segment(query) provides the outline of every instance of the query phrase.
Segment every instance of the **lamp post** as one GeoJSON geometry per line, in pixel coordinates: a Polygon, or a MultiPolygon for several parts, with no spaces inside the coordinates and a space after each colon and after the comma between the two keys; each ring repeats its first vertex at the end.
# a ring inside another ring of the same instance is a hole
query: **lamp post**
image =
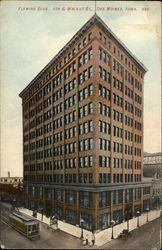
{"type": "Polygon", "coordinates": [[[16,199],[14,197],[12,204],[12,208],[14,212],[16,205],[16,199]]]}
{"type": "Polygon", "coordinates": [[[140,211],[137,211],[137,227],[139,227],[139,219],[140,211]]]}
{"type": "Polygon", "coordinates": [[[147,223],[149,221],[148,218],[149,207],[146,208],[147,216],[147,223]]]}
{"type": "Polygon", "coordinates": [[[83,239],[83,226],[85,221],[82,219],[80,220],[81,228],[81,239],[83,239]]]}
{"type": "Polygon", "coordinates": [[[114,234],[113,229],[115,222],[114,220],[111,220],[112,231],[112,235],[111,239],[114,239],[114,234]]]}
{"type": "Polygon", "coordinates": [[[127,229],[129,233],[129,219],[127,219],[127,229]]]}

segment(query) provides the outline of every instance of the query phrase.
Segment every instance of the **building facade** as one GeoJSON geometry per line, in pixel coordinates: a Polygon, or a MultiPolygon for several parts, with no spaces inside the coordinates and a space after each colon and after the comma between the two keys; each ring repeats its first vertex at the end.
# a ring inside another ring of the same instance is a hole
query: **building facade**
{"type": "Polygon", "coordinates": [[[154,209],[159,208],[160,204],[161,185],[162,181],[161,169],[162,165],[162,154],[161,152],[155,153],[146,153],[145,151],[144,155],[143,164],[143,175],[146,180],[152,180],[152,208],[154,209]]]}
{"type": "Polygon", "coordinates": [[[12,203],[13,203],[14,199],[16,199],[18,207],[19,206],[23,204],[23,178],[21,177],[12,177],[10,176],[10,172],[8,172],[8,176],[6,177],[0,177],[0,200],[2,201],[6,201],[12,203]]]}
{"type": "Polygon", "coordinates": [[[23,129],[24,174],[24,203],[29,209],[41,211],[48,216],[56,214],[59,219],[75,225],[80,225],[80,219],[84,220],[83,227],[89,230],[101,230],[109,227],[112,219],[119,223],[136,215],[137,209],[142,213],[147,207],[152,208],[151,183],[143,183],[143,94],[145,67],[125,46],[99,17],[95,14],[72,38],[63,48],[20,94],[22,99],[23,129]]]}
{"type": "Polygon", "coordinates": [[[155,153],[148,153],[144,152],[143,159],[143,176],[146,177],[152,177],[159,178],[160,176],[160,172],[162,161],[162,154],[161,152],[155,153]]]}

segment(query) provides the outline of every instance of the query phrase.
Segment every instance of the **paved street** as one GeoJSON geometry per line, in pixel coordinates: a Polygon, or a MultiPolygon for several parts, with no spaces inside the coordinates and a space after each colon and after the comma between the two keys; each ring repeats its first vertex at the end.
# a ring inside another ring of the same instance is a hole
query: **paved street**
{"type": "Polygon", "coordinates": [[[131,234],[126,240],[124,239],[116,239],[100,247],[102,249],[124,249],[122,250],[129,249],[129,250],[132,249],[151,250],[160,249],[160,218],[146,224],[139,228],[138,228],[131,232],[131,234]]]}
{"type": "Polygon", "coordinates": [[[64,249],[64,248],[68,249],[89,248],[88,246],[83,246],[81,240],[59,230],[52,232],[51,229],[47,229],[47,225],[43,223],[40,223],[40,240],[31,241],[21,234],[8,225],[7,220],[7,219],[11,205],[4,204],[0,203],[5,206],[5,210],[3,206],[1,208],[1,219],[0,224],[1,238],[3,245],[4,245],[9,248],[24,249],[64,249]]]}
{"type": "Polygon", "coordinates": [[[44,224],[40,223],[40,240],[32,241],[28,239],[7,225],[3,223],[2,224],[1,235],[2,241],[5,246],[9,248],[24,249],[65,249],[63,248],[69,249],[76,248],[74,249],[84,248],[88,248],[90,247],[85,247],[81,245],[81,240],[60,231],[51,232],[51,230],[47,230],[47,226],[44,224]]]}
{"type": "Polygon", "coordinates": [[[81,240],[59,230],[53,232],[47,229],[47,225],[43,223],[40,223],[40,240],[35,241],[31,241],[24,236],[19,233],[12,228],[5,222],[5,217],[6,219],[8,212],[6,208],[5,210],[1,211],[1,222],[0,226],[1,236],[2,243],[9,248],[22,249],[83,249],[83,248],[87,249],[91,248],[102,249],[138,249],[145,250],[143,249],[151,250],[160,249],[160,218],[148,223],[141,227],[132,231],[130,236],[126,240],[122,239],[117,239],[110,241],[112,242],[107,243],[101,247],[94,246],[92,247],[82,245],[81,240]]]}

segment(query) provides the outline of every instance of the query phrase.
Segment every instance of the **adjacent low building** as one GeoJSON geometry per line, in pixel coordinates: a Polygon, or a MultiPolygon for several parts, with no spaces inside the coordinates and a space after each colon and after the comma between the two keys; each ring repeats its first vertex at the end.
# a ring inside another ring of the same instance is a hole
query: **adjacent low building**
{"type": "Polygon", "coordinates": [[[152,185],[143,181],[143,104],[144,76],[147,70],[144,66],[116,36],[102,20],[95,14],[72,38],[29,84],[19,95],[22,99],[23,129],[24,188],[24,197],[25,207],[44,213],[48,216],[57,215],[58,219],[79,226],[82,218],[84,228],[91,230],[101,230],[111,226],[111,219],[118,223],[131,218],[136,215],[137,211],[144,212],[147,208],[152,209],[152,185]]]}
{"type": "Polygon", "coordinates": [[[162,166],[162,153],[146,153],[145,151],[144,155],[143,164],[144,162],[143,169],[144,180],[153,182],[152,183],[152,205],[153,209],[159,208],[160,204],[161,185],[162,181],[162,174],[160,173],[162,166]]]}
{"type": "Polygon", "coordinates": [[[12,202],[15,198],[17,201],[17,205],[19,205],[23,203],[23,178],[21,177],[12,177],[10,176],[10,172],[8,172],[8,176],[6,177],[0,177],[0,200],[5,201],[12,202]]]}

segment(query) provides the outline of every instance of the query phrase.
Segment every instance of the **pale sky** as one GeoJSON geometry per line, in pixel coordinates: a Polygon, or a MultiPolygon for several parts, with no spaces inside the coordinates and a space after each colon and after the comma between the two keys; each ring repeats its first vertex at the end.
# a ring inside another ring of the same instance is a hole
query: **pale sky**
{"type": "MultiPolygon", "coordinates": [[[[1,76],[0,80],[1,86],[1,167],[0,172],[1,176],[6,176],[9,170],[12,176],[22,176],[23,172],[23,167],[22,154],[23,150],[22,143],[22,114],[21,99],[18,95],[36,75],[57,53],[71,38],[91,17],[94,13],[94,9],[95,3],[87,1],[68,2],[42,1],[38,2],[34,1],[22,1],[6,2],[1,1],[1,28],[1,52],[1,76]],[[82,10],[67,10],[68,7],[78,7],[82,10]],[[35,7],[35,10],[22,10],[24,7],[35,7]],[[38,7],[48,7],[48,10],[42,10],[38,11],[38,7]],[[53,9],[60,6],[59,10],[53,9]],[[65,7],[64,12],[61,7],[65,7]],[[92,8],[87,10],[86,7],[92,8]]],[[[161,56],[161,6],[160,2],[135,1],[129,2],[103,2],[101,1],[97,3],[97,13],[100,17],[141,62],[149,69],[145,76],[144,95],[144,151],[152,153],[161,151],[161,56]],[[123,11],[108,11],[106,7],[122,7],[123,11]],[[137,8],[133,11],[125,11],[126,7],[137,8]]]]}

